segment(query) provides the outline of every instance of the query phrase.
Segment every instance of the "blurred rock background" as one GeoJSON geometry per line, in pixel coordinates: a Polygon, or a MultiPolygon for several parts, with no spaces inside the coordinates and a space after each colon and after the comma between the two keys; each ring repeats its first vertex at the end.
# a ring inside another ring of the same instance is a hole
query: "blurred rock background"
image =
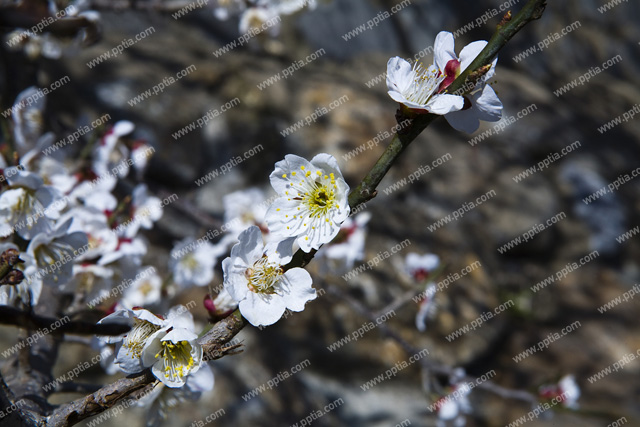
{"type": "MultiPolygon", "coordinates": [[[[640,425],[638,360],[592,384],[587,378],[640,348],[637,318],[640,299],[632,299],[602,314],[596,309],[640,283],[638,235],[618,244],[616,237],[638,225],[640,186],[634,179],[589,206],[581,202],[584,197],[640,166],[640,122],[635,118],[602,134],[596,129],[636,105],[640,99],[638,82],[640,29],[634,17],[640,16],[640,4],[626,1],[601,14],[602,0],[570,0],[549,3],[542,19],[528,25],[500,53],[494,88],[504,104],[503,116],[512,116],[533,103],[537,109],[503,131],[471,146],[468,140],[495,125],[485,122],[474,136],[456,132],[442,120],[429,127],[412,145],[380,185],[378,196],[366,205],[373,216],[369,226],[365,262],[407,238],[411,246],[347,283],[338,273],[321,274],[313,263],[310,269],[318,288],[330,283],[376,312],[412,288],[398,276],[402,260],[407,252],[437,253],[445,265],[443,277],[479,260],[483,266],[436,295],[438,310],[423,334],[413,325],[418,306],[410,299],[387,324],[416,348],[429,348],[431,358],[478,376],[495,369],[495,382],[506,387],[531,391],[573,373],[582,390],[579,412],[564,411],[532,421],[526,425],[604,426],[625,415],[631,425],[640,425]],[[450,344],[444,337],[510,298],[517,305],[450,344]],[[504,254],[497,251],[500,246],[561,211],[568,218],[504,254]],[[426,227],[491,189],[497,195],[462,218],[432,232],[426,227]],[[578,319],[582,327],[518,364],[511,358],[578,319]],[[388,196],[380,191],[448,152],[451,161],[388,196]],[[529,288],[596,249],[598,258],[535,294],[529,288]],[[517,183],[511,178],[577,140],[581,146],[540,172],[517,183]],[[558,98],[552,92],[620,53],[622,61],[558,98]],[[518,62],[512,58],[577,20],[581,27],[518,62]]],[[[270,191],[267,178],[275,162],[290,152],[309,158],[321,151],[336,156],[349,184],[355,186],[384,149],[388,140],[348,160],[342,156],[395,125],[396,104],[387,96],[384,81],[369,87],[365,84],[385,70],[389,56],[411,57],[431,44],[439,30],[456,31],[501,3],[483,0],[477,2],[417,0],[377,26],[346,42],[341,36],[398,3],[394,1],[334,0],[283,18],[279,36],[260,35],[245,45],[217,57],[212,53],[238,37],[238,18],[218,22],[207,7],[175,21],[169,13],[101,10],[103,27],[101,42],[55,60],[24,61],[17,54],[3,52],[3,108],[10,106],[16,94],[31,84],[46,85],[67,74],[73,81],[47,97],[48,128],[63,133],[76,129],[78,116],[90,121],[106,113],[136,123],[136,134],[157,148],[145,180],[156,194],[179,193],[181,206],[168,206],[159,224],[146,236],[155,244],[148,261],[163,270],[173,242],[185,236],[202,236],[209,227],[222,225],[222,196],[253,185],[270,191]],[[156,32],[119,55],[91,69],[85,63],[152,25],[156,32]],[[237,96],[242,103],[209,122],[207,126],[175,140],[171,134],[237,96]],[[193,181],[261,143],[265,150],[199,188],[193,181]],[[193,64],[197,70],[158,94],[132,107],[126,101],[193,64]],[[262,91],[257,85],[321,47],[327,54],[262,91]],[[349,101],[286,138],[280,132],[345,94],[349,101]]],[[[377,330],[333,353],[326,348],[367,321],[341,299],[327,293],[301,312],[264,330],[247,328],[238,336],[244,340],[244,353],[214,362],[215,390],[196,403],[182,405],[171,413],[166,425],[188,426],[222,407],[227,413],[210,426],[287,426],[341,396],[346,403],[313,423],[317,426],[393,426],[408,418],[416,426],[436,425],[417,363],[366,393],[359,386],[410,356],[397,343],[377,330]],[[240,396],[307,358],[311,367],[245,403],[240,396]]],[[[498,426],[507,424],[532,409],[521,402],[476,389],[470,396],[474,414],[466,416],[468,426],[498,426]]],[[[471,41],[490,38],[501,14],[457,37],[456,52],[471,41]]],[[[56,371],[62,373],[92,352],[74,344],[66,346],[56,371]]],[[[131,410],[103,425],[142,425],[142,410],[131,410]]],[[[88,373],[85,380],[109,381],[96,369],[88,373]]],[[[3,327],[3,349],[12,343],[12,332],[3,327]]],[[[206,310],[199,307],[193,314],[204,323],[206,310]]],[[[203,296],[195,291],[184,299],[200,301],[203,296]]],[[[214,281],[222,283],[220,268],[214,281]]]]}

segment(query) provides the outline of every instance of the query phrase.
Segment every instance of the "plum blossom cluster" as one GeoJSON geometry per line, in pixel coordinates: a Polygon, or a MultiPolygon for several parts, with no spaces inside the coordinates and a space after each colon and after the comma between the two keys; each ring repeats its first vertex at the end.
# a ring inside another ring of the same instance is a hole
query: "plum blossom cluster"
{"type": "Polygon", "coordinates": [[[304,269],[297,267],[287,269],[286,265],[292,260],[295,245],[305,252],[319,249],[322,245],[331,242],[338,234],[350,211],[347,199],[349,188],[342,176],[336,160],[332,155],[322,153],[317,155],[310,161],[295,155],[287,155],[284,160],[277,162],[270,176],[270,181],[278,196],[265,213],[264,220],[270,240],[265,244],[261,228],[257,225],[252,225],[238,235],[239,242],[231,249],[231,255],[223,261],[225,291],[238,306],[242,315],[254,326],[266,326],[277,322],[287,309],[296,312],[302,311],[306,303],[317,297],[310,275],[304,269]]]}
{"type": "Polygon", "coordinates": [[[488,82],[495,74],[496,59],[488,66],[478,70],[474,79],[463,94],[448,93],[449,86],[474,60],[487,44],[486,40],[473,42],[463,48],[459,57],[455,54],[453,33],[443,31],[437,35],[434,44],[434,62],[427,67],[418,62],[412,65],[404,59],[397,57],[389,59],[387,67],[387,84],[389,96],[409,111],[416,114],[430,113],[444,116],[451,126],[458,130],[471,133],[478,129],[480,120],[494,122],[501,118],[502,104],[488,82]]]}

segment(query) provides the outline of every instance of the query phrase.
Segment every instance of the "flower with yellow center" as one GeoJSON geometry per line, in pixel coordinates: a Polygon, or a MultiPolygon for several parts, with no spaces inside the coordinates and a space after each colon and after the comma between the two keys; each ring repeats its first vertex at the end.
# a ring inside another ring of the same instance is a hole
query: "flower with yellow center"
{"type": "Polygon", "coordinates": [[[232,248],[230,256],[223,261],[224,287],[234,301],[238,303],[241,314],[254,326],[270,325],[278,321],[287,309],[298,312],[303,310],[307,301],[314,300],[318,296],[311,285],[312,281],[308,272],[301,268],[291,268],[285,272],[282,266],[288,263],[292,257],[292,248],[293,238],[288,239],[281,242],[264,245],[260,229],[256,226],[252,226],[240,234],[238,243],[232,248]]]}
{"type": "Polygon", "coordinates": [[[156,332],[149,339],[142,352],[142,359],[144,366],[151,366],[153,375],[165,385],[172,388],[182,387],[185,383],[188,375],[195,372],[200,368],[202,361],[203,349],[197,342],[197,335],[188,329],[170,327],[156,332]]]}
{"type": "Polygon", "coordinates": [[[349,188],[342,176],[335,158],[328,154],[317,154],[310,162],[296,155],[287,155],[284,160],[276,163],[274,172],[270,175],[271,184],[280,197],[270,207],[265,218],[270,232],[279,239],[294,237],[302,250],[309,253],[311,249],[318,249],[322,244],[330,242],[338,233],[341,225],[349,215],[350,210],[347,199],[349,188]]]}
{"type": "Polygon", "coordinates": [[[127,333],[123,335],[114,337],[102,337],[102,340],[108,343],[117,343],[116,347],[117,353],[115,361],[125,373],[130,374],[141,372],[144,368],[141,358],[142,352],[150,337],[165,327],[165,320],[144,309],[139,308],[132,310],[124,309],[118,310],[98,322],[102,324],[109,323],[114,323],[127,324],[131,326],[131,330],[127,333]]]}

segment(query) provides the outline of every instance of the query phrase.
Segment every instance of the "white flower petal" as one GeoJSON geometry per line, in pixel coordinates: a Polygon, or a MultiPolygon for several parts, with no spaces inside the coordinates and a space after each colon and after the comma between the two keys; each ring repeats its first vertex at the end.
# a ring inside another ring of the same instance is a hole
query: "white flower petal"
{"type": "Polygon", "coordinates": [[[276,323],[283,315],[286,308],[285,300],[281,297],[274,294],[270,295],[265,295],[249,292],[246,298],[239,303],[239,308],[242,316],[254,326],[267,326],[276,323]]]}
{"type": "Polygon", "coordinates": [[[432,97],[427,104],[427,107],[429,111],[435,114],[444,115],[449,113],[453,111],[457,111],[463,108],[464,104],[464,98],[460,96],[447,94],[440,94],[432,97]]]}
{"type": "Polygon", "coordinates": [[[444,70],[446,66],[449,61],[457,59],[454,49],[454,38],[452,33],[444,31],[441,31],[436,37],[434,44],[434,63],[440,70],[444,70]]]}
{"type": "Polygon", "coordinates": [[[306,302],[316,299],[317,295],[316,290],[312,286],[312,279],[309,273],[304,269],[296,267],[289,270],[284,274],[283,280],[287,282],[286,288],[288,292],[283,295],[286,302],[286,307],[292,311],[299,312],[304,310],[306,302]]]}

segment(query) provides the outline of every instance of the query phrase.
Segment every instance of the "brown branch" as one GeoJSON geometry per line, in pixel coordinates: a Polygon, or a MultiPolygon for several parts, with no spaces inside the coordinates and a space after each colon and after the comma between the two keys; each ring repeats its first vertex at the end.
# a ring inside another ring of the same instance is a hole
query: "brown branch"
{"type": "MultiPolygon", "coordinates": [[[[138,398],[145,393],[147,387],[157,382],[149,368],[137,376],[119,379],[115,383],[104,386],[94,393],[58,407],[46,420],[44,425],[48,427],[66,427],[71,426],[87,418],[98,414],[116,406],[119,402],[128,397],[138,398]]],[[[203,347],[206,356],[226,351],[224,344],[228,343],[247,323],[236,309],[231,315],[217,323],[204,335],[197,340],[203,347]]]]}
{"type": "Polygon", "coordinates": [[[122,324],[97,324],[92,322],[80,321],[70,321],[68,317],[64,317],[59,319],[39,316],[33,313],[6,306],[0,307],[0,324],[11,325],[31,330],[41,330],[45,333],[60,334],[67,333],[85,335],[95,335],[114,336],[124,334],[130,330],[129,326],[122,324]],[[54,326],[58,324],[59,322],[61,326],[54,326]]]}

